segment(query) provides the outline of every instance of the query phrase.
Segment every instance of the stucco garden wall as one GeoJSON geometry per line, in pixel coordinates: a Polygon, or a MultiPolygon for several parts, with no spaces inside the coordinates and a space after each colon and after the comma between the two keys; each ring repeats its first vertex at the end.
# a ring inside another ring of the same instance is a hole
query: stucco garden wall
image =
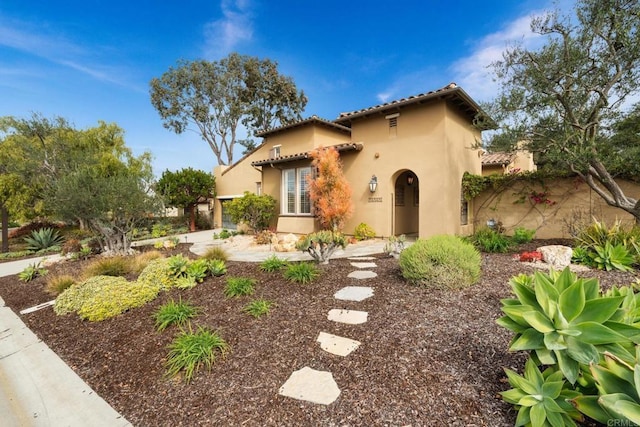
{"type": "MultiPolygon", "coordinates": [[[[570,228],[580,222],[589,223],[593,217],[611,224],[618,219],[628,224],[634,224],[634,217],[620,209],[608,206],[603,199],[590,189],[583,181],[576,177],[546,180],[543,184],[519,181],[500,190],[488,189],[484,191],[472,201],[472,209],[474,213],[474,224],[476,228],[484,225],[491,219],[500,222],[509,235],[517,226],[536,230],[536,238],[570,238],[570,228]]],[[[636,198],[640,198],[640,185],[631,182],[621,181],[620,183],[626,194],[636,198]]]]}

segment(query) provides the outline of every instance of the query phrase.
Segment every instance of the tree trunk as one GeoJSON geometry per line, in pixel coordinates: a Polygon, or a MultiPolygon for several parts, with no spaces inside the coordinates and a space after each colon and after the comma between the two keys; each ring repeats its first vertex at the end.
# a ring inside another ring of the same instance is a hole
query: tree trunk
{"type": "Polygon", "coordinates": [[[196,230],[195,211],[196,205],[191,205],[189,208],[190,222],[189,220],[190,230],[191,232],[195,232],[196,230]]]}
{"type": "Polygon", "coordinates": [[[8,227],[9,219],[8,210],[1,204],[0,209],[2,225],[2,247],[0,252],[4,253],[9,252],[9,248],[8,227]]]}

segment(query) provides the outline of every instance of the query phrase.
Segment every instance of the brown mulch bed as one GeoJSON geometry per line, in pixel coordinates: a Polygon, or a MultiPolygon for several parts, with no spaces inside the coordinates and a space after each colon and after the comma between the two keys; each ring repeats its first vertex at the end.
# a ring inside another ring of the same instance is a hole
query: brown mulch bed
{"type": "MultiPolygon", "coordinates": [[[[318,280],[308,285],[289,284],[279,273],[262,273],[257,264],[229,262],[227,276],[244,276],[258,279],[256,295],[277,303],[269,316],[256,319],[242,312],[242,308],[252,297],[228,299],[223,296],[224,278],[209,279],[192,290],[164,292],[155,301],[110,320],[94,323],[80,320],[76,315],[56,316],[50,307],[21,317],[24,322],[85,380],[92,388],[135,426],[185,425],[284,426],[410,426],[442,425],[506,426],[514,424],[515,414],[497,393],[508,388],[502,367],[522,370],[525,355],[507,353],[511,334],[494,323],[500,315],[500,299],[510,295],[508,280],[513,275],[534,270],[514,260],[511,254],[483,254],[483,275],[480,283],[461,291],[446,291],[412,287],[401,278],[396,259],[377,256],[377,278],[358,281],[346,277],[354,269],[345,258],[330,261],[318,280]],[[168,346],[177,332],[175,328],[156,333],[152,314],[161,304],[180,298],[202,308],[194,323],[216,329],[232,347],[226,358],[217,361],[210,372],[200,370],[189,385],[177,378],[166,379],[164,365],[168,346]],[[342,392],[334,403],[326,407],[278,395],[278,390],[293,372],[305,366],[331,372],[342,392]],[[345,358],[324,352],[315,340],[321,331],[362,341],[362,346],[345,358]],[[361,325],[344,325],[327,320],[327,312],[334,307],[368,311],[369,321],[361,325]],[[362,302],[336,301],[332,294],[348,285],[373,286],[375,295],[362,302]]],[[[24,284],[12,276],[0,279],[0,295],[15,312],[51,299],[43,290],[46,277],[24,284]]],[[[603,284],[629,283],[635,277],[629,273],[591,271],[580,275],[597,275],[603,284]]],[[[49,274],[79,274],[86,262],[70,261],[49,266],[49,274]]],[[[188,253],[187,245],[180,245],[176,252],[188,253]]]]}

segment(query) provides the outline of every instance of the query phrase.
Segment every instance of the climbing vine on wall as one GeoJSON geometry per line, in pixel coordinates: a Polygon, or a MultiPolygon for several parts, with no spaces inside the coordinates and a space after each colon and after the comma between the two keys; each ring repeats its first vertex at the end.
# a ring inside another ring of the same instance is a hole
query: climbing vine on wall
{"type": "Polygon", "coordinates": [[[513,184],[517,182],[543,187],[543,192],[530,190],[528,185],[523,187],[528,189],[516,195],[515,203],[522,203],[528,199],[535,204],[553,204],[554,202],[548,199],[545,183],[545,180],[568,177],[573,175],[567,172],[559,172],[542,170],[521,172],[517,169],[509,173],[501,175],[499,174],[484,176],[470,174],[465,172],[462,179],[462,189],[463,195],[466,200],[472,200],[485,190],[491,188],[497,192],[500,192],[513,184]]]}

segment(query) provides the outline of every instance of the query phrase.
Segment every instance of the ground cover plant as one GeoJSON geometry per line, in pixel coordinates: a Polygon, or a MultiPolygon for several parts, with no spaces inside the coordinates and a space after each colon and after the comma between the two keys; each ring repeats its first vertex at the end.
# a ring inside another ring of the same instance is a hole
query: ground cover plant
{"type": "MultiPolygon", "coordinates": [[[[281,275],[262,271],[258,263],[227,262],[228,276],[256,278],[259,298],[274,302],[276,309],[257,320],[242,310],[252,298],[224,298],[225,277],[207,277],[201,285],[189,290],[170,289],[146,304],[99,323],[87,322],[76,316],[58,316],[49,308],[19,317],[102,397],[134,425],[207,425],[284,426],[328,425],[370,426],[379,425],[446,425],[513,426],[518,413],[498,395],[510,388],[503,367],[523,375],[526,355],[507,351],[514,333],[494,323],[502,315],[500,300],[511,296],[510,278],[520,273],[533,274],[534,267],[513,259],[514,253],[501,254],[482,254],[482,274],[477,284],[461,290],[429,289],[409,285],[401,276],[397,260],[382,254],[375,258],[377,278],[358,281],[346,277],[353,269],[348,259],[334,259],[329,266],[318,265],[322,275],[306,286],[291,286],[281,275]],[[202,309],[192,321],[194,332],[199,324],[219,333],[232,349],[224,358],[217,358],[210,371],[200,369],[189,382],[167,379],[165,361],[178,328],[172,327],[157,334],[153,314],[163,304],[181,297],[202,309]],[[335,403],[327,406],[310,404],[276,394],[292,372],[305,366],[331,372],[342,393],[335,403]],[[338,324],[327,319],[327,312],[339,304],[333,295],[343,286],[364,285],[374,287],[374,296],[362,302],[339,302],[341,308],[367,311],[370,319],[363,325],[338,324]],[[362,345],[345,359],[322,351],[316,340],[320,330],[362,341],[362,345]]],[[[14,313],[51,299],[44,289],[48,277],[39,277],[28,283],[17,282],[16,276],[0,277],[0,295],[14,313]]],[[[634,273],[593,270],[579,274],[598,278],[603,289],[636,280],[634,273]]],[[[89,261],[76,260],[50,265],[50,276],[68,274],[76,278],[89,261]]],[[[165,281],[169,276],[165,263],[155,259],[137,280],[165,281]]],[[[534,241],[517,249],[529,252],[544,244],[568,243],[559,241],[534,241]]],[[[165,254],[181,254],[195,260],[184,243],[165,254]]]]}

